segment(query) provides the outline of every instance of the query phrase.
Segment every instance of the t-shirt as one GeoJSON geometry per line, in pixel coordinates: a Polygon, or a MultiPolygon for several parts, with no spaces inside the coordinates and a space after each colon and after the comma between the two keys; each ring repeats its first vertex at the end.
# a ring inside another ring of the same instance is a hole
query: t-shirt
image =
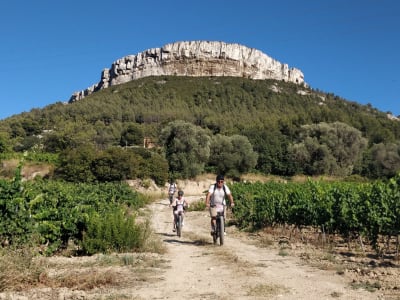
{"type": "Polygon", "coordinates": [[[184,206],[187,205],[186,200],[182,197],[181,199],[177,198],[176,197],[173,203],[172,202],[172,206],[173,206],[175,211],[177,212],[182,211],[184,210],[184,206]]]}
{"type": "Polygon", "coordinates": [[[224,185],[225,187],[225,192],[224,189],[221,185],[221,188],[216,187],[215,184],[211,184],[213,185],[210,185],[208,192],[211,193],[211,197],[210,204],[213,206],[219,204],[221,204],[226,205],[225,196],[231,194],[231,192],[228,186],[224,185]]]}
{"type": "Polygon", "coordinates": [[[174,194],[176,190],[177,187],[175,183],[171,184],[170,184],[168,193],[170,194],[174,194]]]}

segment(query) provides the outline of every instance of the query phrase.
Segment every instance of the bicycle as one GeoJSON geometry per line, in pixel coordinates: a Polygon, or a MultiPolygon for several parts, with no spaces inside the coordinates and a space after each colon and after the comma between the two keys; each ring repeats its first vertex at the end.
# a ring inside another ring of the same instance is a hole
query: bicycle
{"type": "Polygon", "coordinates": [[[217,244],[218,239],[221,247],[224,243],[224,239],[225,221],[225,206],[223,205],[216,205],[217,216],[216,217],[216,224],[213,229],[213,241],[214,245],[217,244]]]}
{"type": "Polygon", "coordinates": [[[183,220],[184,216],[184,211],[182,206],[178,206],[177,211],[175,215],[175,224],[176,232],[178,237],[181,237],[182,233],[183,220]]]}

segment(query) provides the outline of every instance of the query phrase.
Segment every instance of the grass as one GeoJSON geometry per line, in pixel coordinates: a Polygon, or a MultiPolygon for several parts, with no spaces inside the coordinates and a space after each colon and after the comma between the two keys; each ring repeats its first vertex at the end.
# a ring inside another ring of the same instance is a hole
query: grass
{"type": "Polygon", "coordinates": [[[0,292],[27,290],[34,287],[65,288],[76,290],[90,290],[96,288],[108,286],[121,286],[134,283],[143,282],[151,282],[160,275],[160,269],[166,268],[166,262],[157,254],[125,253],[123,254],[97,255],[90,257],[80,257],[74,258],[58,257],[42,257],[34,255],[33,249],[24,249],[9,251],[1,253],[0,260],[0,292]]]}
{"type": "Polygon", "coordinates": [[[206,207],[204,199],[199,199],[201,200],[191,202],[189,207],[188,210],[189,211],[203,211],[207,208],[206,207]]]}
{"type": "Polygon", "coordinates": [[[381,284],[378,282],[374,282],[372,283],[368,281],[364,282],[353,282],[351,285],[352,288],[355,289],[362,289],[366,290],[370,292],[373,292],[381,288],[381,284]]]}
{"type": "Polygon", "coordinates": [[[34,259],[35,255],[33,250],[28,248],[18,249],[8,251],[2,250],[0,254],[0,292],[11,290],[21,291],[27,286],[37,286],[46,276],[46,268],[41,259],[34,259]]]}
{"type": "Polygon", "coordinates": [[[259,284],[257,285],[248,289],[247,295],[253,297],[260,297],[268,299],[270,297],[278,295],[282,293],[287,293],[289,290],[285,287],[280,285],[270,284],[259,284]]]}

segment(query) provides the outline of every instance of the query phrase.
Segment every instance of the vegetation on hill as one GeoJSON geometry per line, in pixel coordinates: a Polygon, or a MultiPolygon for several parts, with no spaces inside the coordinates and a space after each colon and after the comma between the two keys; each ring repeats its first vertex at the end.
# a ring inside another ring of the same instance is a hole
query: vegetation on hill
{"type": "Polygon", "coordinates": [[[41,109],[36,109],[0,121],[0,153],[3,158],[17,157],[23,153],[34,160],[52,162],[55,166],[54,176],[72,181],[116,181],[132,177],[151,178],[162,184],[170,177],[191,177],[206,171],[222,172],[235,178],[248,171],[287,176],[296,174],[315,175],[357,175],[378,178],[394,176],[400,169],[400,121],[387,119],[386,114],[371,107],[351,102],[334,95],[294,84],[272,80],[255,80],[227,77],[185,77],[163,76],[145,78],[99,91],[79,101],[68,104],[59,102],[41,109]],[[151,142],[154,148],[144,148],[144,138],[151,142]]]}

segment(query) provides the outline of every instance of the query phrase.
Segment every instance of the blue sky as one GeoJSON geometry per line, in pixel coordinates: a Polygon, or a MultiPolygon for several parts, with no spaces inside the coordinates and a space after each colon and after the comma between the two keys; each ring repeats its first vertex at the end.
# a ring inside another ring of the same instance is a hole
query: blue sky
{"type": "Polygon", "coordinates": [[[85,89],[99,81],[102,69],[109,67],[117,59],[177,41],[202,40],[213,40],[239,44],[258,49],[274,59],[303,71],[306,81],[312,88],[331,93],[361,104],[369,104],[384,112],[390,111],[398,117],[400,112],[400,1],[394,0],[279,0],[229,0],[224,1],[216,0],[191,1],[187,0],[147,1],[116,0],[112,1],[72,0],[65,1],[49,0],[7,0],[2,2],[0,14],[0,96],[1,102],[0,119],[54,103],[58,101],[67,101],[73,92],[85,89]]]}

